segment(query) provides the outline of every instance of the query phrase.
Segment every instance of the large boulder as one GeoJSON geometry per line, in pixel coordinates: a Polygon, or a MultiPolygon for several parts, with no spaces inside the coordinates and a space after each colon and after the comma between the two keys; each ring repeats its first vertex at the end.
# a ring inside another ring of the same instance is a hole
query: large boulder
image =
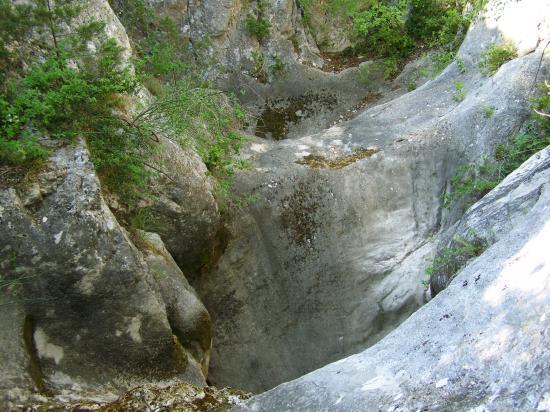
{"type": "Polygon", "coordinates": [[[2,402],[17,402],[19,393],[5,392],[9,387],[54,394],[64,390],[76,392],[118,391],[143,382],[179,379],[199,385],[204,384],[211,336],[208,314],[158,238],[144,255],[133,243],[129,234],[120,226],[103,199],[100,185],[84,143],[58,148],[44,169],[16,186],[3,189],[0,193],[0,220],[2,288],[2,324],[6,327],[1,335],[0,355],[8,368],[1,374],[2,402]]]}
{"type": "Polygon", "coordinates": [[[550,303],[550,256],[547,251],[550,237],[550,151],[548,147],[530,159],[470,211],[486,210],[487,216],[477,220],[478,224],[492,226],[498,231],[500,224],[492,212],[501,213],[503,204],[512,213],[518,213],[506,232],[483,254],[462,270],[447,288],[379,343],[363,352],[326,366],[295,381],[284,384],[252,399],[244,410],[255,411],[356,411],[377,410],[400,411],[431,410],[510,411],[545,411],[550,409],[550,383],[548,366],[550,362],[550,321],[547,308],[550,303]]]}
{"type": "Polygon", "coordinates": [[[517,131],[530,113],[530,99],[536,83],[544,78],[548,64],[542,57],[546,27],[536,1],[526,1],[519,6],[514,2],[491,4],[486,16],[474,24],[459,54],[467,69],[466,73],[454,62],[438,77],[413,92],[367,110],[354,119],[315,135],[279,142],[254,141],[247,154],[257,169],[238,176],[237,191],[257,200],[245,210],[236,212],[228,224],[229,235],[224,253],[217,265],[194,284],[214,320],[216,338],[211,359],[210,380],[217,385],[231,384],[252,391],[262,391],[374,344],[423,304],[425,271],[436,245],[432,236],[452,225],[462,213],[459,209],[443,210],[439,202],[458,166],[493,154],[496,145],[505,141],[517,131]],[[521,26],[538,28],[536,37],[528,30],[509,35],[508,39],[522,45],[522,56],[503,65],[494,77],[481,76],[478,66],[484,49],[506,32],[499,24],[508,21],[512,15],[521,26]],[[497,107],[491,118],[483,115],[482,108],[487,105],[497,107]],[[463,83],[465,99],[456,98],[456,85],[463,83]],[[528,9],[529,13],[517,13],[517,7],[528,9]]]}

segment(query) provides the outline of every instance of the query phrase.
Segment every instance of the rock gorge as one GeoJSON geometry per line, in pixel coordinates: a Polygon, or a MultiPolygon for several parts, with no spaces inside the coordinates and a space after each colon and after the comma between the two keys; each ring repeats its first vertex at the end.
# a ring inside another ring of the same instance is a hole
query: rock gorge
{"type": "MultiPolygon", "coordinates": [[[[550,7],[545,0],[490,0],[469,28],[453,62],[434,78],[425,73],[433,62],[425,56],[410,59],[392,79],[378,74],[365,83],[361,68],[373,63],[365,58],[354,67],[334,69],[329,59],[352,44],[348,23],[313,8],[309,26],[302,17],[303,9],[295,0],[268,1],[263,12],[271,27],[268,37],[260,42],[246,30],[249,2],[238,0],[148,1],[159,16],[170,16],[193,49],[208,38],[201,50],[213,63],[205,75],[226,93],[235,93],[253,116],[247,128],[252,135],[238,156],[252,165],[233,176],[232,194],[248,201],[230,208],[220,203],[214,180],[200,155],[161,136],[159,162],[168,173],[154,176],[155,195],[142,204],[154,221],[156,230],[128,230],[124,207],[101,183],[83,138],[68,146],[49,141],[53,154],[34,178],[17,184],[0,180],[0,270],[22,280],[19,294],[0,293],[0,408],[7,410],[57,410],[85,407],[95,410],[217,410],[281,411],[550,410],[549,349],[550,244],[549,149],[540,150],[468,209],[461,204],[443,208],[442,198],[450,189],[452,179],[462,165],[480,163],[525,126],[533,112],[532,103],[549,73],[550,7]],[[456,239],[473,237],[484,245],[478,256],[468,260],[453,278],[432,276],[427,288],[425,269],[456,239]],[[518,54],[489,77],[478,69],[489,44],[506,41],[514,43],[518,54]],[[256,70],[258,52],[264,57],[265,74],[256,70]],[[277,76],[277,61],[284,62],[285,76],[277,76]],[[233,387],[256,395],[211,388],[233,387]],[[482,108],[491,106],[494,113],[485,116],[482,108]]],[[[101,19],[128,59],[135,53],[123,23],[123,1],[88,0],[79,19],[101,19]]],[[[153,98],[146,88],[131,101],[136,106],[153,98]]]]}

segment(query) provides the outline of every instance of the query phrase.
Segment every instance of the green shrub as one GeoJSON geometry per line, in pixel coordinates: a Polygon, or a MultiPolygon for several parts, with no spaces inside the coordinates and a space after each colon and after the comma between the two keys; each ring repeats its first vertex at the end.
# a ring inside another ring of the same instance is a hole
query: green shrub
{"type": "Polygon", "coordinates": [[[517,57],[517,49],[513,44],[505,43],[501,45],[493,43],[482,53],[482,59],[479,65],[482,73],[487,76],[490,76],[496,73],[501,66],[506,62],[511,60],[517,57]]]}
{"type": "Polygon", "coordinates": [[[0,8],[16,22],[13,31],[0,28],[2,40],[23,41],[19,34],[43,33],[46,40],[41,43],[42,57],[29,65],[15,64],[18,56],[6,53],[0,55],[1,76],[5,80],[0,86],[0,163],[21,165],[47,158],[47,152],[38,142],[42,136],[70,141],[77,137],[86,138],[95,168],[106,187],[119,194],[128,205],[136,205],[135,199],[149,196],[150,177],[155,173],[164,173],[156,161],[160,135],[194,148],[202,157],[211,173],[222,181],[232,175],[238,166],[233,157],[240,147],[244,138],[235,131],[244,115],[242,109],[191,71],[189,56],[173,22],[167,19],[158,19],[142,1],[123,2],[125,16],[143,23],[136,31],[135,45],[138,52],[135,75],[121,59],[121,50],[114,40],[104,33],[104,23],[98,22],[79,26],[66,33],[63,28],[71,27],[80,2],[58,0],[50,11],[41,0],[22,7],[0,0],[0,8]],[[139,90],[140,81],[154,86],[157,100],[136,114],[128,113],[126,100],[139,90]],[[92,37],[96,46],[92,53],[87,47],[92,37]]]}
{"type": "MultiPolygon", "coordinates": [[[[550,145],[550,124],[548,117],[539,115],[535,112],[533,119],[527,128],[526,132],[514,134],[508,142],[498,145],[495,150],[494,160],[485,159],[480,165],[469,164],[463,165],[451,179],[451,189],[448,193],[444,194],[442,199],[443,207],[448,207],[457,200],[462,200],[465,206],[472,204],[499,184],[504,178],[515,170],[532,155],[550,145]]],[[[543,113],[550,111],[550,100],[547,93],[534,101],[534,109],[543,113]]]]}
{"type": "Polygon", "coordinates": [[[260,16],[257,17],[251,14],[246,18],[245,22],[245,26],[247,30],[250,34],[254,36],[261,42],[269,36],[271,26],[269,22],[260,16]]]}
{"type": "Polygon", "coordinates": [[[413,42],[405,30],[405,17],[408,13],[407,9],[407,5],[405,1],[401,1],[394,5],[379,2],[375,2],[365,10],[356,13],[354,17],[354,25],[355,33],[359,40],[361,48],[369,52],[373,52],[385,57],[403,57],[409,54],[414,47],[413,42]]]}
{"type": "Polygon", "coordinates": [[[259,81],[263,83],[267,82],[266,64],[266,60],[264,54],[259,49],[258,51],[254,50],[251,55],[253,64],[253,71],[252,75],[259,81]]]}
{"type": "Polygon", "coordinates": [[[457,200],[462,199],[466,205],[472,204],[491,190],[499,183],[498,174],[498,167],[492,162],[485,158],[481,164],[467,164],[460,167],[455,175],[451,179],[451,190],[443,196],[443,207],[448,207],[457,200]]]}
{"type": "Polygon", "coordinates": [[[431,278],[436,276],[444,278],[450,282],[454,277],[467,263],[471,259],[480,255],[486,250],[488,246],[487,242],[479,238],[472,233],[473,240],[469,240],[459,237],[453,238],[449,246],[442,250],[438,254],[426,270],[426,274],[431,278]]]}
{"type": "Polygon", "coordinates": [[[538,132],[532,128],[526,133],[518,133],[507,143],[502,144],[498,146],[495,151],[495,157],[496,161],[499,166],[499,176],[506,176],[516,169],[526,160],[532,155],[550,145],[550,136],[546,133],[538,132]]]}
{"type": "Polygon", "coordinates": [[[48,159],[49,152],[39,144],[36,138],[24,136],[16,140],[10,140],[5,137],[0,136],[0,164],[17,165],[29,165],[38,161],[48,159]]]}

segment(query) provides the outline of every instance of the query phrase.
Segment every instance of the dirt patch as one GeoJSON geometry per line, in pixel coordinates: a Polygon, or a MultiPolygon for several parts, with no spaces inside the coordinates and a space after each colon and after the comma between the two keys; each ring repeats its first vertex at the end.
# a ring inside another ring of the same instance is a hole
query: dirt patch
{"type": "Polygon", "coordinates": [[[346,69],[354,67],[358,67],[360,64],[373,58],[373,56],[365,55],[355,55],[349,52],[345,51],[341,53],[321,53],[321,57],[324,59],[324,64],[321,70],[327,72],[337,73],[346,69]]]}
{"type": "Polygon", "coordinates": [[[4,189],[10,187],[16,186],[23,181],[27,173],[27,169],[23,167],[19,166],[0,165],[0,189],[4,189]]]}
{"type": "Polygon", "coordinates": [[[296,162],[296,163],[304,165],[314,169],[333,169],[338,170],[346,167],[358,161],[369,157],[378,152],[379,152],[379,149],[373,148],[359,148],[354,150],[354,152],[348,155],[341,156],[330,159],[322,155],[313,154],[303,157],[303,159],[296,162]]]}

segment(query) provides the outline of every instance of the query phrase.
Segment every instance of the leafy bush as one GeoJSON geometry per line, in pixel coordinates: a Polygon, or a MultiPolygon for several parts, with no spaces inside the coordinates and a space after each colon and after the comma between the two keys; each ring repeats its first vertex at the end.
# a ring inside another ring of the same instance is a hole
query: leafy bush
{"type": "Polygon", "coordinates": [[[506,176],[515,170],[526,160],[532,155],[550,145],[550,135],[546,133],[538,132],[532,128],[526,133],[519,133],[514,136],[510,142],[497,146],[495,153],[495,158],[499,167],[499,176],[506,176]]]}
{"type": "Polygon", "coordinates": [[[484,75],[489,76],[494,75],[504,63],[517,57],[517,49],[513,44],[505,43],[501,45],[493,43],[482,53],[482,59],[479,65],[481,70],[484,75]]]}
{"type": "Polygon", "coordinates": [[[405,28],[405,17],[408,12],[406,2],[403,0],[394,5],[379,2],[375,2],[365,10],[355,13],[354,18],[355,33],[360,40],[360,47],[369,52],[374,52],[384,57],[393,56],[403,57],[412,51],[414,45],[405,28]]]}
{"type": "MultiPolygon", "coordinates": [[[[120,64],[120,49],[113,40],[103,36],[103,24],[96,22],[81,26],[68,33],[62,32],[62,27],[70,25],[78,10],[78,3],[59,1],[53,7],[47,2],[36,0],[24,7],[12,6],[2,2],[1,7],[11,15],[16,25],[27,28],[2,37],[11,41],[23,41],[27,39],[17,37],[23,34],[27,37],[32,30],[43,53],[42,58],[26,67],[22,64],[7,69],[2,73],[5,80],[1,87],[0,104],[0,161],[15,164],[27,163],[47,157],[47,152],[37,143],[42,136],[68,140],[82,135],[90,142],[107,138],[112,140],[123,123],[113,112],[119,106],[121,94],[133,92],[137,83],[128,68],[120,64]],[[88,42],[93,36],[100,43],[92,54],[88,49],[88,42]]],[[[125,156],[141,157],[137,150],[129,150],[127,141],[124,148],[125,156]]],[[[17,55],[3,54],[4,60],[17,61],[17,55]]],[[[111,151],[118,147],[110,144],[111,151]]]]}
{"type": "Polygon", "coordinates": [[[451,191],[443,196],[443,207],[448,207],[454,202],[461,199],[467,204],[472,204],[478,199],[482,197],[495,187],[499,183],[498,172],[498,167],[492,162],[485,158],[481,164],[467,164],[460,167],[455,175],[451,179],[451,191]]]}
{"type": "Polygon", "coordinates": [[[247,17],[245,21],[245,26],[247,30],[250,34],[254,36],[261,42],[269,35],[271,26],[269,22],[264,18],[267,6],[266,0],[256,0],[256,15],[251,13],[247,17]]]}
{"type": "MultiPolygon", "coordinates": [[[[437,67],[435,71],[439,72],[454,60],[457,51],[471,22],[484,7],[487,0],[399,0],[391,2],[384,0],[327,0],[321,3],[321,8],[324,4],[325,13],[349,18],[353,26],[353,34],[355,38],[354,53],[358,54],[369,53],[378,58],[404,59],[420,47],[437,48],[440,52],[434,54],[437,67]]],[[[313,5],[311,0],[298,0],[304,21],[309,22],[313,5]]],[[[465,67],[459,64],[460,70],[464,73],[465,67]]]]}
{"type": "Polygon", "coordinates": [[[106,187],[119,194],[127,204],[136,204],[135,200],[148,195],[151,175],[163,171],[154,160],[159,149],[159,136],[163,135],[197,150],[213,175],[223,180],[232,174],[237,165],[233,158],[244,138],[235,131],[243,115],[242,110],[203,80],[192,74],[187,48],[181,40],[173,22],[167,19],[158,19],[142,1],[122,1],[126,18],[136,18],[144,26],[136,25],[136,48],[139,54],[135,62],[135,73],[122,61],[121,52],[114,39],[107,37],[101,21],[75,27],[73,19],[78,13],[80,2],[59,0],[54,3],[38,0],[23,6],[13,6],[10,1],[0,0],[0,10],[13,20],[12,26],[0,28],[1,39],[9,42],[22,41],[32,32],[31,40],[37,36],[42,56],[30,58],[23,64],[21,53],[15,54],[5,47],[0,54],[1,76],[4,80],[0,87],[0,162],[7,164],[25,164],[46,158],[48,153],[38,142],[42,136],[68,141],[83,136],[87,141],[96,170],[106,187]],[[155,85],[156,100],[136,114],[127,112],[127,100],[140,89],[140,81],[155,85]],[[92,39],[95,47],[90,49],[92,39]]]}
{"type": "Polygon", "coordinates": [[[255,36],[260,42],[264,40],[269,35],[271,26],[268,21],[261,17],[257,17],[253,15],[249,15],[245,21],[245,25],[247,30],[250,34],[255,36]]]}

